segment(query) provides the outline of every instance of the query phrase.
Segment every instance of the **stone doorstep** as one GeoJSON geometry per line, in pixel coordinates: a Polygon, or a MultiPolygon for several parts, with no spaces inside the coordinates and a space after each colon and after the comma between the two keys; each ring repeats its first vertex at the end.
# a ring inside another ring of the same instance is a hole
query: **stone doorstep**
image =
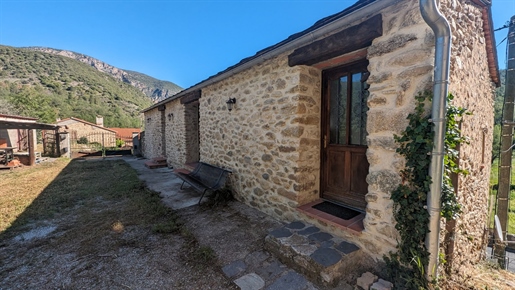
{"type": "Polygon", "coordinates": [[[354,271],[361,271],[359,265],[362,260],[364,254],[356,245],[349,243],[338,237],[335,237],[310,224],[300,221],[296,221],[270,232],[265,239],[265,248],[276,256],[282,262],[299,272],[305,275],[314,282],[333,287],[340,282],[341,279],[351,274],[355,275],[354,271]]]}
{"type": "Polygon", "coordinates": [[[154,161],[156,163],[161,164],[165,164],[166,166],[167,162],[167,159],[163,157],[156,157],[151,160],[154,161]]]}
{"type": "Polygon", "coordinates": [[[157,163],[152,160],[148,161],[147,160],[144,164],[147,168],[152,169],[167,167],[167,165],[166,163],[162,164],[164,163],[157,163]]]}
{"type": "Polygon", "coordinates": [[[313,206],[324,201],[321,199],[319,199],[304,205],[298,207],[297,211],[303,214],[309,218],[314,220],[314,222],[321,221],[328,224],[346,231],[353,234],[359,235],[364,229],[363,221],[366,215],[362,213],[353,218],[346,220],[331,215],[313,208],[313,206]]]}

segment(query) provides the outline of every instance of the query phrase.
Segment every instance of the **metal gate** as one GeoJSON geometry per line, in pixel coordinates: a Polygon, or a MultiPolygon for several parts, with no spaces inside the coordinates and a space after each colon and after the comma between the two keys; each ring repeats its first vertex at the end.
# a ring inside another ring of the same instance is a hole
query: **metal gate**
{"type": "Polygon", "coordinates": [[[85,134],[77,134],[77,132],[72,132],[70,140],[70,147],[73,157],[96,156],[121,155],[131,155],[132,143],[132,137],[117,136],[115,133],[107,132],[97,132],[85,134]],[[131,140],[130,143],[126,140],[131,140]]]}

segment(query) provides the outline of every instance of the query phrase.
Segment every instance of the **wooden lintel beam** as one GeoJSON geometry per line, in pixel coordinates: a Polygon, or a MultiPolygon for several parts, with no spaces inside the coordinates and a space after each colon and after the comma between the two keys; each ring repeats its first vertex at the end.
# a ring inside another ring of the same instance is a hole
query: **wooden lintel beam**
{"type": "Polygon", "coordinates": [[[187,104],[193,102],[197,100],[201,97],[201,90],[197,90],[192,92],[191,92],[187,94],[182,97],[181,98],[181,104],[187,104]]]}
{"type": "Polygon", "coordinates": [[[297,49],[291,54],[289,56],[288,63],[290,67],[297,65],[310,65],[318,63],[371,45],[372,40],[382,35],[382,18],[381,14],[379,14],[359,24],[346,29],[310,44],[297,49]]]}

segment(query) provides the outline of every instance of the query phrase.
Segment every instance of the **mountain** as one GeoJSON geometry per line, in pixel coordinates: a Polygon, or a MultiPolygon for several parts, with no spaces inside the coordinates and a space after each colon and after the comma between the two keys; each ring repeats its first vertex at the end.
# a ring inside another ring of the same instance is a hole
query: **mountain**
{"type": "Polygon", "coordinates": [[[152,100],[136,88],[110,75],[100,71],[89,65],[71,58],[28,49],[5,46],[0,45],[0,113],[26,116],[39,118],[39,122],[55,123],[56,118],[76,117],[94,123],[97,115],[103,116],[105,127],[142,127],[142,117],[141,110],[153,104],[152,100]]]}
{"type": "Polygon", "coordinates": [[[156,102],[180,92],[182,88],[172,82],[159,80],[141,73],[117,68],[92,57],[82,54],[70,51],[41,47],[27,47],[27,49],[48,53],[55,54],[78,60],[91,66],[98,70],[111,75],[115,78],[124,82],[128,83],[142,91],[146,95],[156,102]]]}

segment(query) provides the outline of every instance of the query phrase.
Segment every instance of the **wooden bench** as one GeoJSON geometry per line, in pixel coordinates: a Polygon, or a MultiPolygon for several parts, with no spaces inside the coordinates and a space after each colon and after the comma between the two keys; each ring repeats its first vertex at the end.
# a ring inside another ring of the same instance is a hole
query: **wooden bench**
{"type": "Polygon", "coordinates": [[[233,172],[229,170],[214,166],[203,162],[198,162],[195,167],[194,170],[188,173],[182,170],[178,170],[174,171],[177,177],[183,180],[181,186],[181,190],[185,182],[186,182],[196,189],[202,193],[198,203],[199,204],[207,191],[211,191],[214,192],[222,188],[225,184],[228,174],[233,172]]]}

